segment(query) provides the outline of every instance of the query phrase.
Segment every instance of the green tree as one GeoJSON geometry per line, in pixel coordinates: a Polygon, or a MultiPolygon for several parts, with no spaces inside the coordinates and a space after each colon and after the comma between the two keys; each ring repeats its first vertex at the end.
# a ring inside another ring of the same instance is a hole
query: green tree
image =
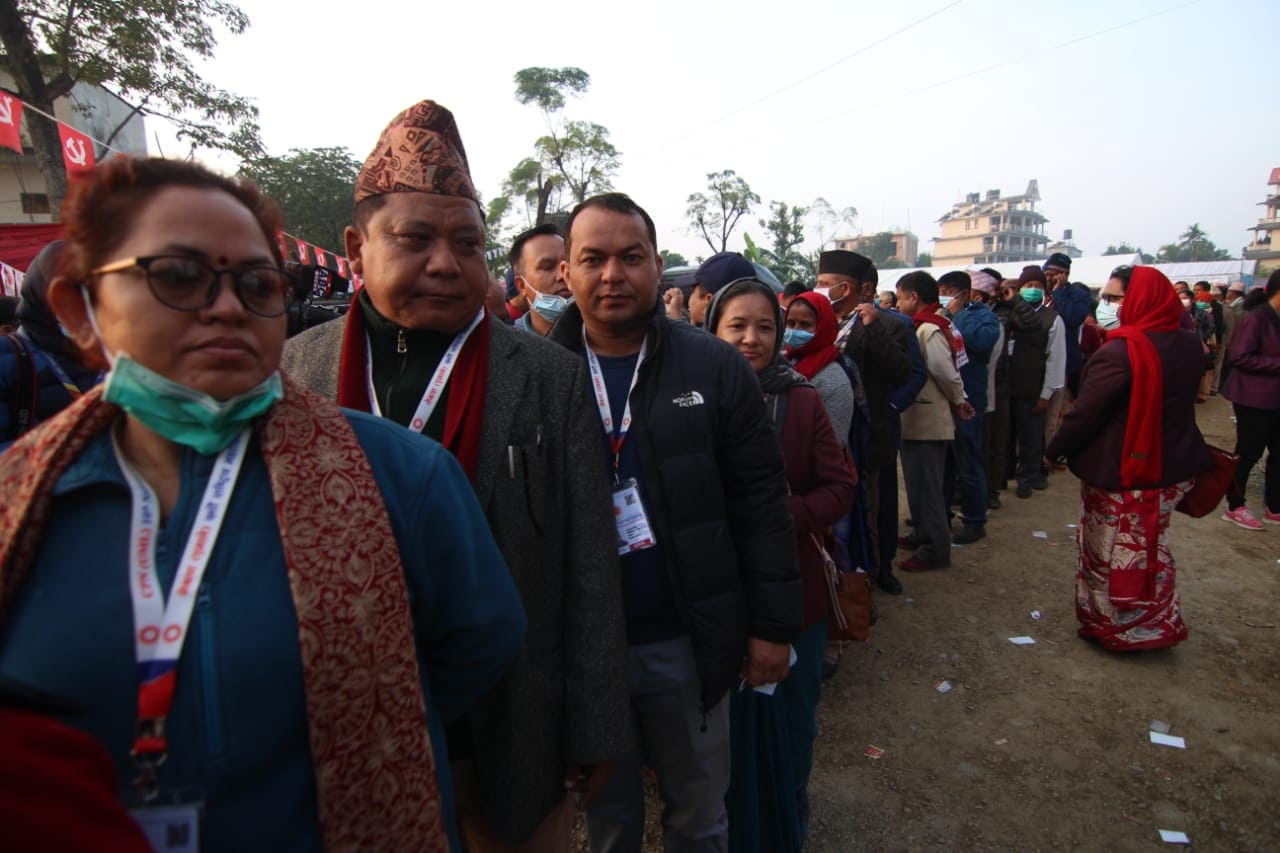
{"type": "Polygon", "coordinates": [[[758,220],[760,224],[771,237],[774,262],[768,265],[781,280],[801,279],[811,275],[812,267],[808,259],[795,249],[804,241],[804,220],[809,211],[807,207],[799,206],[792,207],[781,201],[770,201],[770,218],[758,220]]]}
{"type": "Polygon", "coordinates": [[[264,156],[242,163],[239,172],[253,180],[280,205],[285,217],[286,230],[324,249],[345,253],[343,231],[352,221],[354,187],[361,165],[344,146],[312,149],[292,149],[284,156],[264,156]]]}
{"type": "MultiPolygon", "coordinates": [[[[55,99],[68,95],[77,83],[99,86],[134,104],[133,113],[161,116],[178,124],[179,138],[189,140],[193,147],[221,149],[250,160],[262,154],[256,107],[248,99],[213,86],[198,74],[192,59],[212,59],[216,45],[215,23],[238,35],[250,25],[247,16],[236,6],[223,0],[132,0],[126,3],[97,0],[0,0],[0,68],[12,77],[17,95],[35,108],[53,115],[55,99]]],[[[58,130],[53,123],[32,114],[26,124],[38,162],[45,178],[52,210],[58,209],[67,189],[58,130]]],[[[111,144],[124,122],[102,140],[111,144]]]]}
{"type": "Polygon", "coordinates": [[[1155,259],[1152,255],[1143,251],[1140,247],[1136,248],[1123,241],[1119,244],[1109,244],[1107,248],[1102,254],[1105,256],[1123,255],[1130,256],[1137,253],[1140,257],[1143,264],[1151,264],[1155,259]]]}
{"type": "Polygon", "coordinates": [[[842,230],[847,232],[853,229],[858,215],[856,208],[850,206],[839,209],[834,208],[825,198],[819,197],[811,204],[809,208],[818,240],[817,252],[825,251],[833,240],[842,230]]]}
{"type": "Polygon", "coordinates": [[[859,251],[868,258],[880,269],[900,268],[906,266],[903,262],[895,257],[896,251],[896,245],[891,232],[880,232],[862,240],[859,251]]]}
{"type": "Polygon", "coordinates": [[[930,267],[933,263],[933,258],[931,253],[927,252],[920,252],[917,254],[916,265],[918,267],[930,267]]]}
{"type": "Polygon", "coordinates": [[[686,266],[690,265],[688,260],[680,253],[664,249],[659,252],[664,264],[664,269],[686,266]]]}
{"type": "Polygon", "coordinates": [[[1200,227],[1198,223],[1192,223],[1180,236],[1178,242],[1162,245],[1155,260],[1162,262],[1196,262],[1222,260],[1230,258],[1229,251],[1217,247],[1200,227]]]}
{"type": "Polygon", "coordinates": [[[610,141],[608,128],[593,122],[565,119],[562,114],[569,97],[584,94],[590,86],[590,75],[581,69],[532,67],[519,70],[514,76],[516,101],[524,105],[537,107],[548,131],[534,142],[534,156],[525,158],[511,171],[502,187],[502,194],[512,200],[511,209],[523,208],[528,226],[542,224],[565,210],[572,202],[580,202],[591,195],[609,190],[619,167],[620,153],[610,141]]]}
{"type": "Polygon", "coordinates": [[[747,182],[732,170],[726,170],[707,174],[708,193],[692,193],[688,198],[686,215],[689,221],[691,232],[701,236],[714,253],[727,251],[728,239],[742,217],[748,214],[762,199],[751,190],[747,182]]]}

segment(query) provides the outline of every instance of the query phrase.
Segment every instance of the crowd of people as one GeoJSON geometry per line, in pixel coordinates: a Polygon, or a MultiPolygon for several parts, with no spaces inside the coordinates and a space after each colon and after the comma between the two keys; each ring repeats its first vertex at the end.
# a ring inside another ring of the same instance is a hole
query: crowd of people
{"type": "Polygon", "coordinates": [[[291,285],[275,238],[281,213],[251,185],[185,162],[114,157],[74,184],[62,213],[67,238],[45,249],[27,272],[14,331],[0,338],[0,429],[9,447],[0,458],[0,741],[6,745],[4,824],[16,844],[143,851],[158,838],[198,838],[209,849],[566,851],[580,809],[592,851],[640,851],[645,829],[645,768],[655,774],[666,850],[802,850],[822,682],[839,667],[840,644],[828,641],[836,587],[857,581],[900,595],[904,573],[946,570],[953,546],[982,540],[1009,487],[1025,501],[1068,465],[1082,482],[1077,604],[1082,636],[1115,651],[1170,646],[1186,637],[1166,533],[1171,512],[1211,461],[1193,416],[1198,398],[1220,391],[1235,406],[1241,462],[1223,518],[1249,530],[1263,528],[1244,503],[1249,472],[1266,451],[1264,521],[1280,524],[1280,273],[1247,297],[1196,286],[1188,309],[1169,280],[1150,267],[1118,268],[1098,299],[1070,279],[1071,258],[1058,254],[1006,281],[993,269],[908,274],[882,293],[875,264],[855,251],[822,252],[814,285],[794,281],[778,294],[739,253],[715,254],[686,279],[664,288],[654,220],[630,196],[606,192],[513,240],[505,289],[487,270],[484,219],[457,124],[445,107],[423,100],[389,122],[359,173],[344,253],[364,283],[345,315],[285,340],[291,285]],[[898,508],[900,466],[908,517],[898,508]]]}

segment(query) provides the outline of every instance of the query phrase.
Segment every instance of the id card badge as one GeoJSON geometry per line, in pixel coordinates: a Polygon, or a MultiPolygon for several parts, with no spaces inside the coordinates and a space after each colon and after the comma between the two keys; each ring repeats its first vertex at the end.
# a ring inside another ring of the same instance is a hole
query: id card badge
{"type": "Polygon", "coordinates": [[[628,478],[613,489],[613,502],[618,542],[618,552],[620,556],[653,547],[656,543],[649,520],[643,506],[637,482],[634,478],[628,478]]]}
{"type": "Polygon", "coordinates": [[[168,802],[158,802],[154,805],[136,806],[129,809],[130,814],[138,824],[154,850],[158,853],[198,853],[200,836],[199,827],[204,802],[192,798],[176,797],[168,802]]]}

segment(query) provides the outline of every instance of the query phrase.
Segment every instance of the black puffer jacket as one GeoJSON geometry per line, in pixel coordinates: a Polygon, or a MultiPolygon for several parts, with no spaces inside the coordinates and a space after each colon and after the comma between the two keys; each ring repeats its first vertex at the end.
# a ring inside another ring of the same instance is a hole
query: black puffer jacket
{"type": "MultiPolygon", "coordinates": [[[[649,514],[662,551],[680,615],[690,632],[701,680],[703,709],[713,708],[739,676],[748,636],[788,644],[801,632],[803,601],[781,448],[767,416],[760,385],[748,362],[726,343],[685,323],[671,323],[656,312],[651,325],[649,350],[630,400],[633,422],[627,441],[637,441],[649,514]]],[[[572,304],[552,330],[550,340],[582,353],[582,320],[578,306],[572,304]]]]}

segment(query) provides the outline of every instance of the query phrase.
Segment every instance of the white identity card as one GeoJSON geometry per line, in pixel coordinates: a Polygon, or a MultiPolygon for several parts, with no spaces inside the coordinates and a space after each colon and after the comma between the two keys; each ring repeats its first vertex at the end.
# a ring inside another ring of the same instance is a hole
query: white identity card
{"type": "Polygon", "coordinates": [[[643,506],[637,482],[633,477],[615,487],[613,494],[613,502],[618,542],[618,552],[620,556],[653,547],[656,543],[649,520],[643,506]]]}

